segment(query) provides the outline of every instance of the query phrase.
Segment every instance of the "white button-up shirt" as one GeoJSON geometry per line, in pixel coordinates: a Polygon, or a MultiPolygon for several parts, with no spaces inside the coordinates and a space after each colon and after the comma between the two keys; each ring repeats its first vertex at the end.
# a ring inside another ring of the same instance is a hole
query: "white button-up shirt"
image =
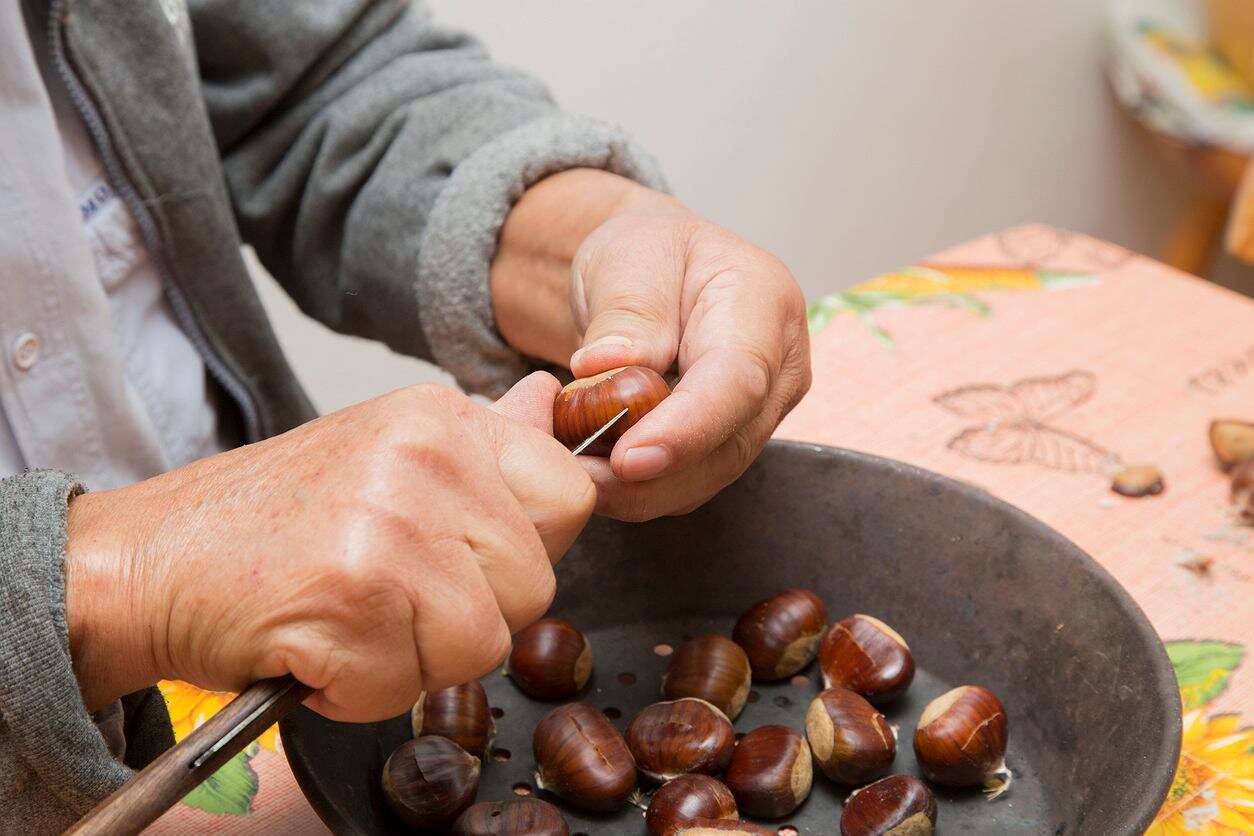
{"type": "Polygon", "coordinates": [[[222,449],[214,395],[202,360],[177,324],[163,294],[163,286],[129,212],[104,179],[100,159],[46,55],[43,21],[23,19],[24,2],[0,2],[0,476],[31,467],[54,467],[76,474],[93,490],[130,484],[222,449]]]}

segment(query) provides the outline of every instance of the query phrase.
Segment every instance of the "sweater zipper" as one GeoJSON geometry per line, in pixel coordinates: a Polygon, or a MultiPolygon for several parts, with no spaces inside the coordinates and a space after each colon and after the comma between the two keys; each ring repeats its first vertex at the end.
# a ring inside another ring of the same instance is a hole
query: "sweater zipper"
{"type": "Polygon", "coordinates": [[[199,354],[210,373],[240,407],[248,442],[260,440],[262,435],[257,405],[244,384],[235,376],[213,349],[195,317],[185,295],[174,279],[165,258],[161,239],[151,215],[125,174],[119,161],[113,152],[110,138],[102,118],[66,58],[60,22],[67,0],[53,0],[50,13],[50,49],[54,65],[79,115],[84,121],[103,164],[108,182],[127,207],[135,220],[160,276],[176,320],[199,354]]]}

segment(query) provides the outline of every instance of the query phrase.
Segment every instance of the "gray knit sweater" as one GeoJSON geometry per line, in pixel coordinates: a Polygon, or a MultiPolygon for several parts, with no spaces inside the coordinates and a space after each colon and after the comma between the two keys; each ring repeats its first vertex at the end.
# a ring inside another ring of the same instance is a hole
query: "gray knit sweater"
{"type": "MultiPolygon", "coordinates": [[[[663,188],[655,163],[612,126],[562,113],[537,81],[493,63],[472,37],[434,27],[423,9],[397,0],[311,0],[277,3],[231,0],[144,0],[23,0],[39,8],[62,80],[97,145],[112,184],[134,215],[157,262],[179,322],[201,352],[244,441],[273,436],[313,416],[264,316],[238,250],[246,239],[305,312],[338,330],[383,341],[398,351],[439,361],[470,390],[497,394],[531,365],[503,342],[495,327],[486,277],[506,212],[527,187],[547,175],[571,167],[600,167],[663,188]]],[[[129,697],[107,718],[87,715],[71,668],[64,602],[66,504],[81,488],[72,476],[44,469],[0,479],[0,833],[54,833],[77,819],[171,741],[168,717],[154,689],[129,697]]]]}

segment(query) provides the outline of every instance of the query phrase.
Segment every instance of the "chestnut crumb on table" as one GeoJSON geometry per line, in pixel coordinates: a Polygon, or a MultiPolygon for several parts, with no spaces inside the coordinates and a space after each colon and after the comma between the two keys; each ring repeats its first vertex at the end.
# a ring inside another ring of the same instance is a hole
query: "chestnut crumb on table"
{"type": "Polygon", "coordinates": [[[1233,472],[1230,495],[1231,501],[1239,516],[1247,523],[1254,524],[1254,457],[1239,465],[1233,472]]]}
{"type": "Polygon", "coordinates": [[[1165,488],[1164,478],[1160,470],[1152,465],[1135,465],[1124,468],[1113,476],[1111,488],[1114,492],[1127,497],[1136,498],[1161,494],[1165,488]]]}
{"type": "Polygon", "coordinates": [[[1209,436],[1212,448],[1219,462],[1225,469],[1229,469],[1245,461],[1254,459],[1254,421],[1222,420],[1211,421],[1209,436]]]}

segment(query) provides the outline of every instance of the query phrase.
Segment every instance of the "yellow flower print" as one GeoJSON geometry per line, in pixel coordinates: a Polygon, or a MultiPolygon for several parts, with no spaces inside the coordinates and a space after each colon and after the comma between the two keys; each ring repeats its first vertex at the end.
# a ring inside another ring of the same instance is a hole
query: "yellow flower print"
{"type": "Polygon", "coordinates": [[[1147,21],[1140,25],[1141,35],[1152,47],[1172,61],[1200,96],[1211,103],[1246,108],[1254,106],[1254,89],[1230,66],[1216,53],[1201,43],[1184,37],[1179,33],[1147,21]]]}
{"type": "Polygon", "coordinates": [[[1207,836],[1231,836],[1254,833],[1254,728],[1241,728],[1239,715],[1224,714],[1205,717],[1203,708],[1186,712],[1183,719],[1182,754],[1170,792],[1158,816],[1147,832],[1147,836],[1184,836],[1188,834],[1203,834],[1207,836]]]}
{"type": "MultiPolygon", "coordinates": [[[[205,690],[183,682],[162,680],[157,684],[166,701],[176,741],[180,741],[227,704],[235,695],[231,693],[205,690]]],[[[263,747],[271,751],[277,751],[278,725],[272,725],[256,741],[263,747]]]]}

